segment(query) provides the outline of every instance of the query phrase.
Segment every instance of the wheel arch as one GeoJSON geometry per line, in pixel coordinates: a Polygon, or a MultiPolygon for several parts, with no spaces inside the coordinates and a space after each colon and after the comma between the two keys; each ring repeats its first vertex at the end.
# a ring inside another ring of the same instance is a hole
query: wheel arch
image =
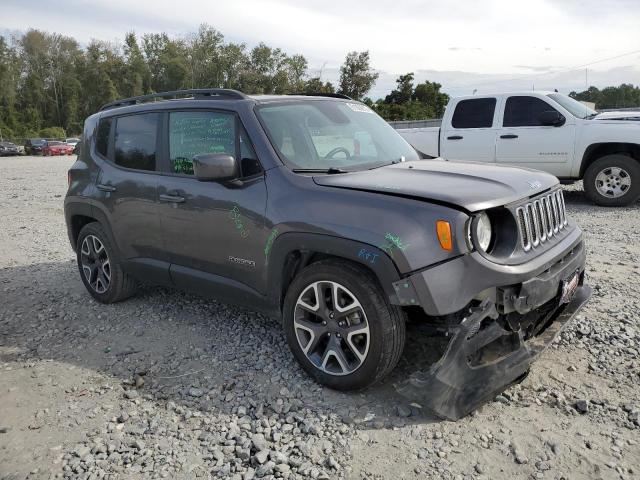
{"type": "Polygon", "coordinates": [[[393,261],[386,253],[374,246],[361,242],[348,239],[321,234],[298,233],[288,232],[277,237],[268,256],[266,273],[269,297],[273,299],[279,312],[281,313],[287,289],[297,274],[305,267],[322,260],[333,259],[340,261],[347,261],[357,264],[371,273],[391,301],[395,301],[395,293],[392,283],[400,279],[400,274],[393,261]]]}
{"type": "Polygon", "coordinates": [[[77,248],[77,240],[80,232],[85,225],[94,222],[100,223],[112,244],[116,246],[109,224],[106,217],[99,209],[95,208],[90,204],[83,201],[67,200],[64,207],[65,211],[65,216],[70,243],[75,252],[77,248]]]}
{"type": "Polygon", "coordinates": [[[628,142],[603,142],[590,145],[588,146],[583,155],[579,176],[582,179],[588,167],[598,159],[604,156],[614,154],[621,154],[629,156],[640,162],[640,144],[628,142]]]}

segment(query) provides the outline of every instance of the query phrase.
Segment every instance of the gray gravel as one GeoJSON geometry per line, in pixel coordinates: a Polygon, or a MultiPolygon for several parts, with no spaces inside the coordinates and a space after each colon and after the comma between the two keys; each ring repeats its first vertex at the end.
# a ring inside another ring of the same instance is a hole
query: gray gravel
{"type": "Polygon", "coordinates": [[[589,280],[596,290],[590,304],[534,366],[528,378],[470,416],[456,423],[439,421],[395,395],[390,384],[434,356],[430,341],[418,326],[411,326],[406,354],[391,381],[359,394],[339,394],[312,383],[293,361],[277,322],[248,311],[171,290],[147,287],[128,302],[107,306],[96,304],[82,287],[66,235],[62,209],[67,170],[73,158],[0,158],[0,384],[0,479],[47,478],[228,478],[235,479],[268,478],[390,478],[638,478],[640,474],[640,333],[638,315],[640,304],[640,221],[637,208],[605,209],[588,205],[579,186],[566,188],[567,208],[587,233],[589,280]]]}

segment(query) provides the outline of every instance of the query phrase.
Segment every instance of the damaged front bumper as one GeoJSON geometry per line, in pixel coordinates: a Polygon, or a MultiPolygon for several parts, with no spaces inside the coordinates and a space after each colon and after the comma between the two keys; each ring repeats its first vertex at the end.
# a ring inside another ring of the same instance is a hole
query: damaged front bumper
{"type": "Polygon", "coordinates": [[[583,306],[591,295],[591,288],[583,283],[585,273],[581,273],[579,285],[569,303],[559,305],[557,299],[551,300],[552,304],[538,321],[534,323],[535,329],[522,329],[514,330],[512,325],[498,313],[495,303],[487,299],[480,306],[470,309],[470,313],[457,327],[443,356],[428,371],[416,373],[396,387],[400,394],[443,417],[453,420],[463,417],[525,376],[531,364],[552,341],[567,323],[583,306]]]}

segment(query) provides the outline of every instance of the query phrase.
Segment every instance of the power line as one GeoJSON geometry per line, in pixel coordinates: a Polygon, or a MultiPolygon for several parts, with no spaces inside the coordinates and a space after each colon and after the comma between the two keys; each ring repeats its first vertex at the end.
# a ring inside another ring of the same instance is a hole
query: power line
{"type": "Polygon", "coordinates": [[[545,73],[520,76],[507,79],[498,79],[490,81],[472,83],[468,84],[448,87],[448,89],[454,89],[467,88],[498,83],[501,83],[527,79],[532,78],[537,78],[566,72],[581,69],[596,64],[629,56],[635,54],[640,53],[640,49],[630,52],[589,62],[584,64],[558,70],[545,72],[545,73]]]}

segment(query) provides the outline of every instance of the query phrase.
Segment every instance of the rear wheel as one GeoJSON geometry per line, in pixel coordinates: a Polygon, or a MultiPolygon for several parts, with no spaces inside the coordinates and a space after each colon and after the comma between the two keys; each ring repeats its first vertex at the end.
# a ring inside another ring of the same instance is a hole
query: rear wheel
{"type": "Polygon", "coordinates": [[[621,154],[612,154],[600,158],[590,165],[585,173],[583,181],[586,196],[595,203],[602,206],[624,206],[636,202],[640,196],[640,165],[638,161],[631,157],[621,154]]]}
{"type": "Polygon", "coordinates": [[[137,281],[122,270],[115,250],[100,224],[95,222],[83,227],[78,237],[77,246],[77,262],[82,281],[89,292],[95,299],[103,303],[116,303],[131,296],[137,291],[137,281]]]}
{"type": "Polygon", "coordinates": [[[373,275],[365,269],[349,262],[323,261],[308,266],[294,279],[287,292],[284,305],[284,327],[288,343],[296,359],[307,373],[319,383],[338,390],[349,390],[365,388],[380,380],[394,368],[401,356],[405,340],[405,316],[400,308],[391,305],[373,275]]]}

